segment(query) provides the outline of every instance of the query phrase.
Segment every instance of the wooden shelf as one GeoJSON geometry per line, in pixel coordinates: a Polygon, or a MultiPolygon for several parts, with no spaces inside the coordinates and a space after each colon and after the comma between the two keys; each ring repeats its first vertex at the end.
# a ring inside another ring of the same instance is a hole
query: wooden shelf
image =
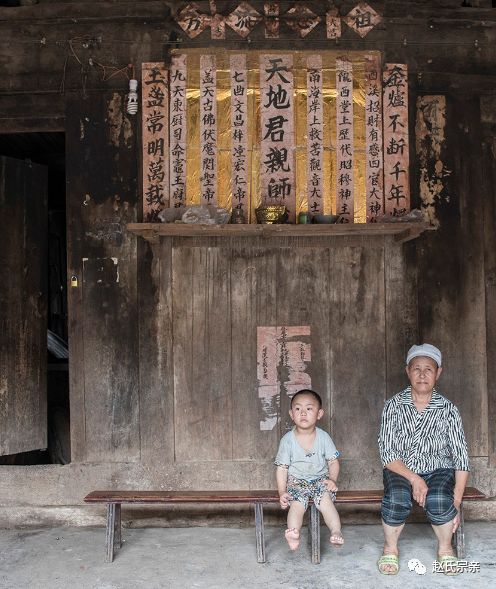
{"type": "Polygon", "coordinates": [[[326,236],[330,237],[345,236],[379,236],[394,235],[396,240],[402,243],[417,238],[423,231],[435,229],[425,222],[391,222],[389,223],[352,224],[301,224],[297,225],[285,224],[272,225],[268,224],[241,224],[205,225],[174,223],[129,223],[126,228],[131,232],[151,242],[156,242],[160,236],[173,237],[229,237],[252,236],[275,237],[299,237],[326,236]]]}

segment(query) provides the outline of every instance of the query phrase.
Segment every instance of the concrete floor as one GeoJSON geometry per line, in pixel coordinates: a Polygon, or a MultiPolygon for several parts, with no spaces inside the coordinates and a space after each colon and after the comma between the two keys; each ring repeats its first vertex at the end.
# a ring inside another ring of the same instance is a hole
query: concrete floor
{"type": "Polygon", "coordinates": [[[270,527],[266,529],[268,563],[256,564],[254,529],[198,527],[192,528],[148,528],[123,530],[124,544],[113,563],[104,563],[105,530],[101,528],[61,528],[0,531],[0,589],[181,589],[198,588],[207,589],[270,588],[303,589],[399,587],[405,589],[423,587],[464,587],[489,589],[496,586],[496,524],[468,522],[466,526],[468,561],[480,562],[480,572],[465,572],[454,578],[431,572],[435,549],[434,535],[428,524],[407,524],[401,540],[400,573],[395,577],[382,576],[377,571],[375,563],[381,548],[382,531],[380,525],[350,525],[343,529],[347,544],[339,550],[327,546],[326,529],[322,528],[322,561],[320,565],[311,565],[308,545],[305,541],[297,553],[290,553],[283,541],[283,528],[270,527]],[[419,559],[428,569],[423,577],[409,570],[408,561],[412,558],[419,559]]]}

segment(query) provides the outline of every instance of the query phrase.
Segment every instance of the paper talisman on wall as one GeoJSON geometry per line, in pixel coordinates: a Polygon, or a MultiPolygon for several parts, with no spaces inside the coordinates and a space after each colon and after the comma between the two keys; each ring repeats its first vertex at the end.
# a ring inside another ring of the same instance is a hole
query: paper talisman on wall
{"type": "Polygon", "coordinates": [[[307,373],[311,358],[310,326],[294,326],[272,327],[263,327],[257,327],[257,363],[258,393],[264,417],[260,422],[260,427],[262,431],[272,430],[280,420],[280,403],[281,395],[292,397],[295,393],[304,388],[311,388],[311,376],[307,373]],[[284,375],[283,381],[279,375],[284,375]]]}

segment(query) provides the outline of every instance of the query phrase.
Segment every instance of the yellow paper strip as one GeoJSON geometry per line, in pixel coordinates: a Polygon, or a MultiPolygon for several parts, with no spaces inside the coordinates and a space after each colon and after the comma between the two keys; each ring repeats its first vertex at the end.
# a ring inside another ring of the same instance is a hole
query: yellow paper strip
{"type": "Polygon", "coordinates": [[[170,144],[171,148],[170,161],[170,189],[171,201],[170,206],[177,207],[185,205],[186,199],[186,177],[187,155],[187,102],[186,98],[187,66],[187,55],[173,55],[170,73],[171,94],[170,109],[170,144]]]}
{"type": "Polygon", "coordinates": [[[375,222],[384,212],[383,169],[382,112],[382,96],[381,79],[380,58],[376,55],[365,56],[366,62],[366,101],[365,106],[366,128],[366,188],[367,222],[375,222]]]}
{"type": "Polygon", "coordinates": [[[341,217],[340,222],[347,223],[354,223],[354,184],[353,171],[354,157],[353,148],[354,144],[353,127],[353,78],[352,63],[346,57],[338,59],[336,63],[336,77],[337,99],[336,107],[337,115],[336,155],[337,167],[336,181],[337,185],[337,213],[341,217]]]}
{"type": "Polygon", "coordinates": [[[232,55],[230,59],[231,89],[231,160],[232,170],[231,174],[232,188],[232,207],[242,211],[247,222],[249,217],[249,209],[248,152],[247,144],[248,138],[248,81],[245,55],[232,55]]]}
{"type": "Polygon", "coordinates": [[[307,199],[309,213],[323,213],[324,209],[323,172],[323,155],[324,151],[323,138],[323,103],[322,80],[322,57],[318,55],[308,56],[307,65],[307,199]]]}
{"type": "Polygon", "coordinates": [[[216,60],[214,55],[202,55],[200,59],[200,133],[201,167],[200,174],[201,196],[200,200],[201,204],[217,204],[217,115],[216,60]]]}

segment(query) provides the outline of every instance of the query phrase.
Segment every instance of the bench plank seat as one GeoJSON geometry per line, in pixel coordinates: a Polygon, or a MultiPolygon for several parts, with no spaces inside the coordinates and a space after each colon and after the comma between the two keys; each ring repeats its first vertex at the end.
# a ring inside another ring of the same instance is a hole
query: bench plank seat
{"type": "MultiPolygon", "coordinates": [[[[85,504],[107,504],[106,557],[107,562],[113,562],[115,549],[121,548],[121,504],[128,504],[217,504],[221,503],[242,504],[254,504],[255,515],[257,561],[261,563],[266,562],[263,515],[263,504],[279,504],[279,497],[277,491],[271,490],[199,491],[136,491],[107,490],[90,492],[84,499],[85,504]]],[[[383,490],[364,490],[362,491],[337,491],[336,504],[379,504],[382,500],[383,490]]],[[[309,520],[309,534],[311,543],[312,563],[320,563],[320,514],[312,503],[309,520]]],[[[464,516],[462,503],[460,511],[460,525],[454,537],[454,543],[458,558],[465,558],[464,516]]],[[[483,500],[487,497],[475,487],[467,487],[462,500],[483,500]]]]}

